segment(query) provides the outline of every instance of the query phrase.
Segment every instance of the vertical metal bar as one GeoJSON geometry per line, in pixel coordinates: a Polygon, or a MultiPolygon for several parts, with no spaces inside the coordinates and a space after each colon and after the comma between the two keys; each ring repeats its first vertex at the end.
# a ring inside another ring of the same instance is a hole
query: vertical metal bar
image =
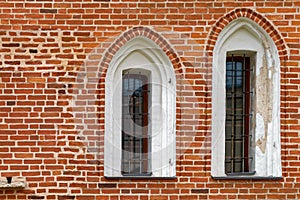
{"type": "MultiPolygon", "coordinates": [[[[128,156],[129,154],[128,161],[128,172],[131,173],[132,163],[132,153],[133,155],[132,146],[132,141],[133,143],[132,138],[133,140],[132,135],[128,135],[128,147],[129,145],[128,150],[128,156]]],[[[127,93],[128,109],[128,114],[127,116],[129,120],[130,114],[130,108],[131,110],[130,105],[132,102],[130,100],[131,89],[130,86],[131,79],[129,75],[129,71],[128,74],[128,86],[127,90],[128,89],[127,93]]],[[[130,127],[130,133],[131,131],[133,127],[130,127]]],[[[127,124],[130,125],[130,124],[131,123],[127,124]]]]}
{"type": "Polygon", "coordinates": [[[128,117],[130,111],[129,110],[129,93],[128,93],[130,89],[130,79],[129,74],[124,73],[122,77],[122,173],[128,174],[129,173],[130,173],[131,164],[130,161],[130,136],[128,135],[128,131],[131,131],[126,129],[130,128],[127,123],[128,117]],[[127,124],[127,128],[126,126],[127,124]]]}
{"type": "Polygon", "coordinates": [[[252,108],[252,78],[254,71],[252,68],[251,60],[251,56],[249,59],[249,98],[248,96],[249,100],[249,128],[248,133],[249,131],[248,142],[248,155],[246,156],[250,157],[247,159],[248,170],[250,171],[251,170],[250,159],[251,159],[253,154],[252,153],[250,148],[251,146],[251,142],[253,138],[252,137],[251,125],[252,119],[252,114],[251,116],[252,108]]]}
{"type": "Polygon", "coordinates": [[[242,131],[243,129],[242,136],[242,172],[244,172],[245,163],[245,139],[247,132],[245,130],[245,114],[247,114],[246,111],[245,104],[246,96],[245,94],[246,90],[245,86],[246,88],[246,70],[245,53],[243,56],[242,77],[243,85],[242,89],[243,87],[242,95],[243,97],[242,102],[243,100],[242,114],[243,124],[242,131]]]}
{"type": "Polygon", "coordinates": [[[143,169],[145,173],[147,173],[149,168],[148,169],[149,159],[149,144],[150,140],[148,136],[148,120],[149,122],[148,114],[149,110],[148,93],[148,79],[145,75],[145,78],[143,84],[143,138],[143,152],[145,153],[143,156],[143,169]]]}
{"type": "Polygon", "coordinates": [[[126,145],[128,142],[125,131],[125,125],[124,120],[126,119],[126,115],[125,111],[124,106],[126,106],[125,98],[126,92],[126,85],[125,85],[128,80],[127,79],[126,74],[123,74],[122,79],[122,133],[121,131],[122,135],[122,170],[125,174],[126,172],[125,162],[126,160],[126,154],[127,148],[126,150],[126,145]]]}
{"type": "Polygon", "coordinates": [[[122,76],[122,116],[121,114],[122,118],[122,123],[121,128],[122,126],[121,133],[122,138],[121,140],[122,146],[121,150],[122,148],[122,171],[126,171],[124,170],[125,166],[124,168],[125,153],[125,150],[124,143],[125,145],[124,141],[125,143],[124,138],[125,140],[124,131],[124,90],[125,80],[126,80],[123,74],[122,76]]]}
{"type": "Polygon", "coordinates": [[[140,71],[139,74],[139,84],[138,88],[140,91],[138,93],[138,99],[139,103],[138,107],[139,109],[138,113],[139,121],[140,125],[139,123],[141,129],[141,133],[140,133],[141,135],[139,139],[139,169],[141,175],[142,173],[142,153],[143,155],[142,146],[142,138],[143,136],[142,131],[143,133],[142,129],[143,127],[141,121],[143,117],[142,114],[142,106],[143,102],[141,98],[142,98],[142,77],[140,71]]]}
{"type": "Polygon", "coordinates": [[[245,169],[248,171],[250,171],[249,160],[250,160],[249,155],[250,149],[250,145],[249,141],[250,137],[250,132],[251,114],[250,116],[251,112],[251,64],[250,57],[248,57],[246,61],[245,59],[247,71],[246,76],[246,82],[247,86],[246,91],[247,89],[246,105],[247,103],[246,109],[247,115],[245,128],[247,133],[247,138],[245,138],[245,145],[246,145],[244,149],[245,149],[246,160],[245,161],[245,169]]]}
{"type": "Polygon", "coordinates": [[[231,92],[231,121],[232,125],[231,130],[231,163],[231,172],[234,172],[234,144],[235,126],[235,116],[234,103],[235,100],[234,77],[235,79],[234,74],[235,70],[234,69],[234,56],[232,53],[231,60],[231,79],[232,83],[231,92]]]}
{"type": "MultiPolygon", "coordinates": [[[[136,83],[137,80],[134,77],[133,82],[133,86],[132,90],[133,94],[133,162],[134,166],[133,171],[136,167],[136,157],[135,159],[136,153],[136,97],[134,91],[135,93],[136,83]]],[[[134,172],[135,174],[135,171],[134,172]]]]}
{"type": "Polygon", "coordinates": [[[233,138],[234,142],[234,169],[235,173],[237,169],[237,165],[238,159],[236,154],[237,148],[237,125],[239,118],[238,119],[237,103],[237,99],[238,95],[237,92],[238,74],[237,75],[238,69],[238,63],[235,59],[234,65],[235,69],[234,70],[234,110],[233,108],[234,112],[234,140],[233,138]]]}

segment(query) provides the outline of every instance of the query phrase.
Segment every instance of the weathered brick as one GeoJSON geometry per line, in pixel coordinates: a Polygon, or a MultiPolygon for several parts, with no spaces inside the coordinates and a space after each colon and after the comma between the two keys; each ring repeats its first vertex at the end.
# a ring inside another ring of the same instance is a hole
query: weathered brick
{"type": "Polygon", "coordinates": [[[99,183],[98,186],[100,188],[116,188],[117,186],[117,184],[115,183],[99,183]]]}
{"type": "Polygon", "coordinates": [[[19,47],[20,45],[20,43],[3,43],[2,46],[5,47],[19,47]]]}
{"type": "Polygon", "coordinates": [[[40,9],[40,13],[57,13],[57,9],[40,9]]]}

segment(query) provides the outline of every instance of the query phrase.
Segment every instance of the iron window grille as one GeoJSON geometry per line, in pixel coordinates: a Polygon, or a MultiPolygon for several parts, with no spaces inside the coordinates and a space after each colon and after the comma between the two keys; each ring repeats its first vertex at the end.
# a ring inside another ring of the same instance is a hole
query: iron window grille
{"type": "Polygon", "coordinates": [[[150,168],[150,145],[149,130],[148,126],[149,122],[149,104],[150,86],[148,83],[148,77],[145,75],[135,73],[131,74],[129,73],[123,74],[122,81],[122,160],[121,165],[122,171],[122,175],[127,176],[140,176],[151,175],[150,168]]]}
{"type": "Polygon", "coordinates": [[[250,63],[250,57],[245,55],[238,55],[232,54],[226,57],[226,111],[225,134],[225,173],[228,175],[237,175],[254,174],[255,172],[251,171],[254,157],[253,159],[250,146],[252,138],[251,129],[252,116],[251,112],[252,82],[253,70],[250,63]]]}

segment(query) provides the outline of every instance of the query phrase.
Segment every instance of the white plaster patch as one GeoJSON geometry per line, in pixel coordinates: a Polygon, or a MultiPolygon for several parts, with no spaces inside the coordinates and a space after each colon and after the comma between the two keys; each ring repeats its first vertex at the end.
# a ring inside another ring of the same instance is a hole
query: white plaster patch
{"type": "Polygon", "coordinates": [[[9,183],[7,182],[7,178],[5,177],[0,177],[0,189],[9,190],[13,190],[22,189],[26,187],[26,182],[25,177],[12,177],[12,179],[11,183],[9,183]]]}
{"type": "Polygon", "coordinates": [[[255,130],[257,141],[256,139],[256,144],[259,148],[260,150],[263,154],[265,153],[266,145],[265,131],[264,131],[265,129],[264,120],[262,116],[261,117],[260,113],[256,113],[256,125],[255,130]]]}

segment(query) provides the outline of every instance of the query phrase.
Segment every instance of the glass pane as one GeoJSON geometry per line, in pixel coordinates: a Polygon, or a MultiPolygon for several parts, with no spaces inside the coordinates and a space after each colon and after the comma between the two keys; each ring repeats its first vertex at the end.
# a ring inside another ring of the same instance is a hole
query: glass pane
{"type": "Polygon", "coordinates": [[[249,96],[251,90],[250,85],[250,57],[245,57],[237,56],[232,55],[232,56],[227,58],[226,65],[226,111],[225,134],[225,173],[249,172],[249,141],[250,117],[250,94],[249,96]]]}
{"type": "Polygon", "coordinates": [[[148,173],[148,164],[149,160],[148,155],[148,148],[150,140],[148,138],[148,127],[149,113],[148,115],[149,105],[148,101],[149,97],[148,78],[144,75],[132,73],[133,74],[128,73],[123,75],[122,88],[122,156],[122,175],[142,175],[148,173]]]}

